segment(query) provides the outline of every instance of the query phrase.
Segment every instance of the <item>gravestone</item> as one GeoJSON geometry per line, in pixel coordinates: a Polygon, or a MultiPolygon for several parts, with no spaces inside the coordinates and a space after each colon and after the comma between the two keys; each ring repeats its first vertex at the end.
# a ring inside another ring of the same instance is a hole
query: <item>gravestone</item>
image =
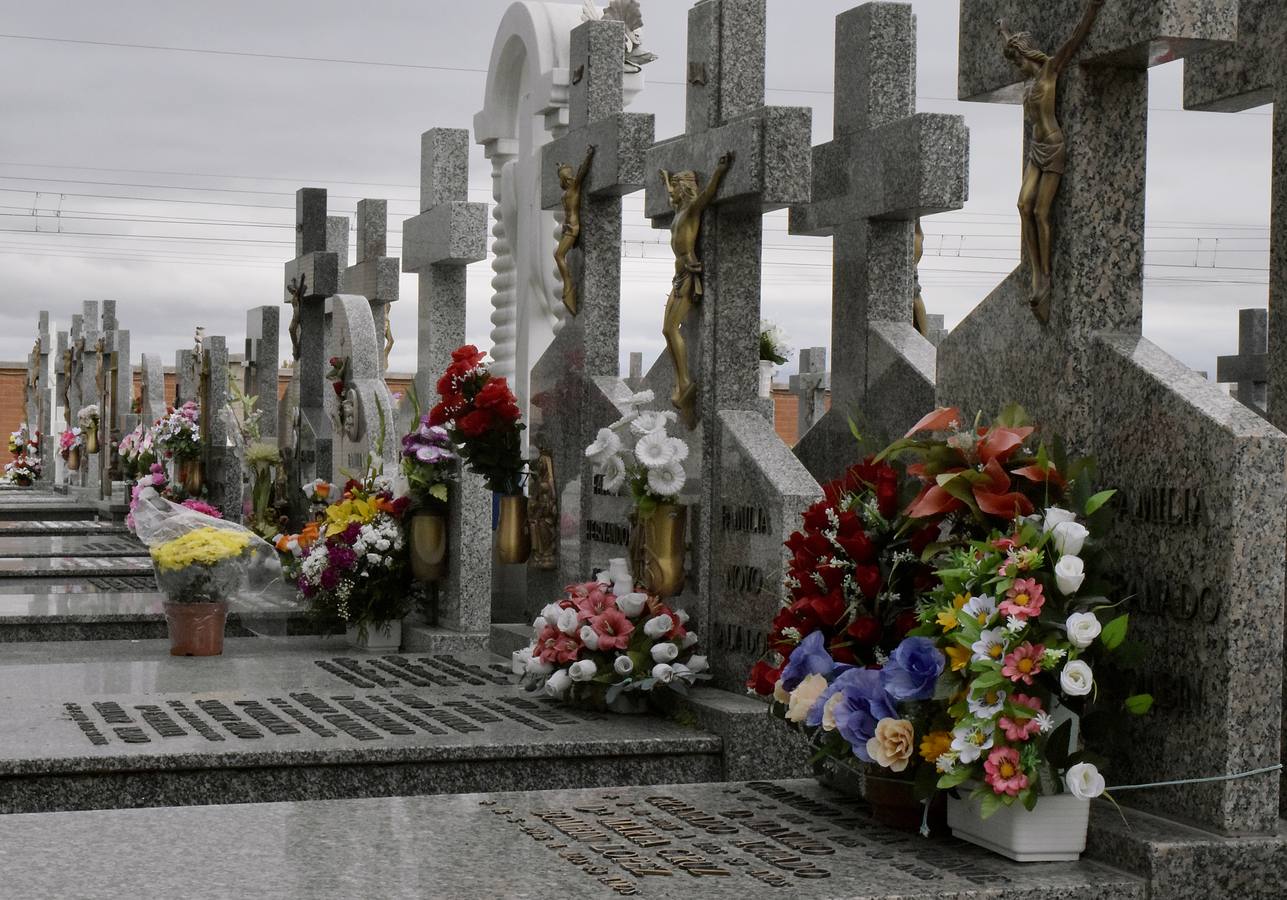
{"type": "Polygon", "coordinates": [[[133,395],[133,366],[131,362],[130,331],[122,329],[116,315],[116,301],[109,300],[103,302],[103,314],[104,332],[114,336],[109,345],[115,354],[113,373],[117,387],[114,391],[113,425],[118,429],[117,439],[132,429],[136,423],[132,409],[133,395]]]}
{"type": "Polygon", "coordinates": [[[325,376],[330,356],[326,332],[326,298],[338,293],[340,285],[341,257],[332,247],[338,238],[338,227],[332,228],[327,216],[327,194],[325,189],[303,188],[296,193],[296,258],[285,265],[286,302],[293,306],[290,328],[293,360],[292,378],[286,402],[281,406],[277,436],[287,468],[288,483],[298,487],[318,477],[330,478],[333,471],[332,434],[325,407],[325,376]]]}
{"type": "Polygon", "coordinates": [[[165,380],[162,360],[159,354],[144,353],[141,357],[140,390],[140,411],[141,419],[145,426],[150,426],[166,413],[165,380]]]}
{"type": "Polygon", "coordinates": [[[798,361],[799,373],[790,377],[790,390],[797,395],[797,435],[802,439],[826,414],[826,398],[831,386],[830,373],[827,369],[827,347],[800,349],[798,361]]]}
{"type": "Polygon", "coordinates": [[[241,520],[243,495],[242,468],[225,413],[229,400],[229,361],[225,336],[207,336],[204,341],[200,364],[199,394],[201,450],[209,503],[221,511],[225,519],[236,522],[241,520]]]}
{"type": "Polygon", "coordinates": [[[1280,429],[1287,430],[1287,16],[1279,0],[1242,0],[1238,5],[1237,44],[1187,59],[1184,74],[1184,106],[1189,109],[1236,112],[1273,102],[1273,131],[1269,294],[1268,309],[1268,418],[1280,429]]]}
{"type": "MultiPolygon", "coordinates": [[[[764,107],[765,7],[763,0],[702,0],[689,11],[686,118],[687,134],[655,145],[647,154],[645,210],[654,227],[669,228],[674,214],[661,172],[695,171],[705,187],[722,155],[734,153],[733,162],[704,217],[698,254],[703,262],[703,294],[682,329],[696,390],[698,430],[688,435],[693,444],[689,459],[697,502],[692,515],[693,599],[681,595],[676,602],[688,608],[711,654],[712,671],[719,685],[740,688],[751,666],[764,650],[764,637],[782,598],[781,572],[786,562],[784,543],[804,510],[821,495],[819,486],[776,435],[768,402],[758,397],[762,229],[762,212],[803,203],[809,199],[811,112],[806,108],[764,107]]],[[[669,355],[664,354],[646,381],[668,409],[674,374],[669,355]]]]}
{"type": "Polygon", "coordinates": [[[1217,383],[1234,383],[1231,395],[1258,414],[1266,415],[1268,410],[1268,310],[1256,308],[1239,310],[1238,354],[1233,356],[1221,356],[1217,358],[1217,383]]]}
{"type": "MultiPolygon", "coordinates": [[[[1043,324],[1029,309],[1027,271],[1021,265],[939,345],[939,402],[992,416],[1006,403],[1020,402],[1048,432],[1062,436],[1071,453],[1094,455],[1102,486],[1118,488],[1116,524],[1107,537],[1120,571],[1133,634],[1146,648],[1136,685],[1159,698],[1154,713],[1119,732],[1112,783],[1145,783],[1240,773],[1278,764],[1282,697],[1284,547],[1287,543],[1287,438],[1141,336],[1148,65],[1208,49],[1234,37],[1236,3],[1222,0],[1149,1],[1104,6],[1084,45],[1059,80],[1057,111],[1069,154],[1055,209],[1050,322],[1043,324]],[[1256,664],[1247,666],[1248,647],[1255,647],[1256,664]]],[[[996,22],[1031,31],[1036,45],[1053,51],[1072,35],[1087,5],[1069,1],[1036,6],[1014,0],[964,0],[961,13],[960,96],[968,100],[1019,101],[1022,77],[1005,57],[996,22]]],[[[1267,833],[1279,824],[1279,778],[1265,775],[1132,793],[1127,801],[1224,833],[1267,833]]]]}
{"type": "MultiPolygon", "coordinates": [[[[84,301],[82,305],[80,349],[77,355],[76,374],[78,385],[78,405],[73,412],[73,421],[77,422],[80,411],[96,404],[100,406],[100,419],[99,440],[101,445],[105,436],[101,427],[101,402],[99,386],[101,360],[105,350],[105,342],[99,301],[84,301]]],[[[82,467],[77,478],[72,481],[74,485],[85,489],[88,496],[96,496],[100,479],[98,454],[88,453],[87,448],[82,448],[82,467]]]]}
{"type": "Polygon", "coordinates": [[[540,608],[560,596],[565,585],[586,580],[607,567],[609,558],[626,556],[626,547],[606,538],[622,532],[632,501],[603,491],[583,453],[598,431],[621,417],[620,403],[632,393],[619,378],[622,198],[645,185],[645,154],[655,138],[652,114],[625,113],[623,52],[625,29],[621,22],[601,20],[582,23],[571,31],[569,63],[572,75],[568,98],[569,123],[565,135],[541,148],[542,207],[562,210],[564,193],[558,174],[561,164],[579,170],[592,147],[596,148],[580,186],[580,232],[572,271],[579,300],[576,316],[566,314],[561,329],[533,367],[530,378],[529,446],[550,457],[554,483],[549,510],[534,510],[553,525],[537,544],[538,559],[528,562],[526,608],[506,617],[506,621],[532,620],[540,608]],[[553,543],[543,567],[539,559],[540,544],[553,543]]]}
{"type": "Polygon", "coordinates": [[[628,372],[626,381],[632,391],[641,389],[643,381],[643,356],[642,352],[630,352],[628,359],[628,372]]]}
{"type": "Polygon", "coordinates": [[[52,435],[54,395],[51,384],[51,341],[49,313],[43,310],[39,312],[37,337],[29,358],[25,393],[24,420],[33,438],[36,431],[41,435],[37,444],[42,467],[38,484],[50,484],[54,476],[53,449],[56,441],[52,435]]]}
{"type": "Polygon", "coordinates": [[[321,474],[334,484],[343,484],[351,478],[360,479],[367,470],[369,460],[377,459],[377,467],[390,474],[396,469],[398,437],[394,403],[381,372],[382,348],[377,336],[371,306],[365,297],[340,293],[326,300],[332,320],[332,354],[339,362],[337,376],[324,393],[333,442],[333,469],[321,474]]]}
{"type": "Polygon", "coordinates": [[[176,351],[175,362],[175,395],[173,405],[176,409],[189,402],[198,401],[200,375],[197,354],[193,349],[181,349],[176,351]]]}
{"type": "Polygon", "coordinates": [[[261,437],[268,442],[273,442],[277,435],[279,408],[278,376],[280,365],[279,333],[280,329],[280,308],[276,306],[260,306],[247,311],[243,393],[247,396],[256,398],[256,411],[260,414],[259,423],[261,437]]]}
{"type": "Polygon", "coordinates": [[[365,296],[370,305],[381,350],[379,357],[380,371],[382,375],[387,371],[389,354],[393,345],[393,335],[390,322],[391,304],[399,299],[399,259],[387,257],[387,200],[362,199],[358,202],[356,211],[357,229],[357,260],[354,266],[347,268],[343,281],[343,292],[365,296]]]}
{"type": "MultiPolygon", "coordinates": [[[[418,275],[418,330],[416,392],[420,406],[430,408],[436,395],[436,382],[450,365],[452,351],[466,342],[466,265],[486,258],[486,203],[468,203],[468,132],[462,129],[432,129],[422,134],[420,213],[403,224],[403,269],[418,275]]],[[[485,632],[491,621],[492,556],[490,535],[492,502],[482,478],[459,467],[449,495],[447,577],[438,590],[436,609],[440,626],[459,632],[485,632]]]]}
{"type": "Polygon", "coordinates": [[[918,217],[961,208],[967,195],[969,135],[962,116],[916,112],[916,18],[906,3],[867,3],[836,17],[834,139],[813,149],[812,201],[792,208],[789,227],[792,234],[833,235],[832,363],[832,407],[808,433],[803,433],[794,451],[818,480],[837,478],[866,451],[871,452],[905,432],[934,403],[935,357],[933,344],[914,329],[912,312],[916,281],[914,237],[918,217]],[[859,448],[850,429],[851,419],[872,446],[859,448]]]}

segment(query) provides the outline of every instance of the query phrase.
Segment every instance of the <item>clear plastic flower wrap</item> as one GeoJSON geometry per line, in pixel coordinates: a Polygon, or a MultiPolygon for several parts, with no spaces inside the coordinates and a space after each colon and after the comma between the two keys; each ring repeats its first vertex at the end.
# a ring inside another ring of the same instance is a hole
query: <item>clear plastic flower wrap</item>
{"type": "Polygon", "coordinates": [[[278,555],[274,547],[245,526],[215,518],[166,499],[149,486],[140,493],[134,515],[137,536],[148,546],[159,588],[172,603],[229,602],[230,610],[238,613],[244,626],[255,633],[286,633],[286,616],[301,609],[293,589],[285,584],[278,555]]]}

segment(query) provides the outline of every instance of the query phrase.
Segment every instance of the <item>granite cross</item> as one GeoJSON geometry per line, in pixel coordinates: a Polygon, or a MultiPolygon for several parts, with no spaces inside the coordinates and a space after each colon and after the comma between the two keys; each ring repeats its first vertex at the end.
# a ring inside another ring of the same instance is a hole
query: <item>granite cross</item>
{"type": "Polygon", "coordinates": [[[279,355],[280,307],[273,305],[256,307],[247,311],[243,391],[246,396],[256,398],[256,410],[259,414],[260,433],[264,440],[273,442],[277,434],[279,406],[279,390],[278,379],[280,363],[279,355]]]}
{"type": "Polygon", "coordinates": [[[1265,415],[1268,383],[1268,310],[1259,308],[1239,310],[1238,354],[1233,356],[1221,356],[1217,358],[1217,383],[1234,383],[1232,396],[1258,413],[1265,415]]]}
{"type": "Polygon", "coordinates": [[[389,354],[393,345],[393,335],[390,320],[391,304],[399,299],[400,260],[387,256],[387,200],[363,199],[358,202],[356,211],[357,229],[357,260],[355,265],[346,269],[343,281],[343,292],[365,296],[370,304],[378,340],[382,346],[379,361],[380,373],[387,372],[389,354]]]}
{"type": "Polygon", "coordinates": [[[224,519],[235,522],[241,520],[243,495],[242,466],[230,442],[229,424],[224,412],[229,400],[229,360],[226,341],[224,336],[210,336],[205,338],[200,362],[201,370],[199,397],[198,401],[201,409],[201,448],[209,503],[221,511],[224,519]]]}
{"type": "MultiPolygon", "coordinates": [[[[430,129],[421,138],[420,214],[403,222],[403,270],[418,274],[418,337],[415,387],[419,406],[429,408],[435,401],[436,383],[452,361],[451,352],[466,341],[466,266],[487,257],[487,204],[468,202],[469,132],[459,129],[430,129]]],[[[481,478],[461,468],[450,495],[448,518],[447,578],[436,589],[438,624],[456,632],[485,633],[491,622],[492,556],[490,535],[492,499],[481,478]]]]}
{"type": "MultiPolygon", "coordinates": [[[[1237,0],[1135,0],[1104,6],[1085,42],[1058,80],[1056,111],[1067,149],[1066,166],[1054,207],[1051,318],[1044,326],[1028,309],[1028,281],[1022,264],[941,342],[937,367],[939,402],[990,418],[1006,404],[1021,403],[1049,435],[1060,435],[1071,453],[1095,457],[1099,486],[1118,488],[1117,515],[1102,539],[1113,549],[1133,635],[1146,650],[1117,686],[1154,692],[1159,702],[1147,721],[1131,720],[1115,731],[1114,778],[1132,783],[1240,773],[1278,764],[1280,747],[1284,572],[1287,537],[1287,437],[1141,336],[1149,66],[1221,46],[1235,37],[1237,0]],[[1244,665],[1249,646],[1263,654],[1254,669],[1244,665]]],[[[1032,32],[1031,43],[1052,52],[1073,34],[1086,9],[1085,0],[1034,3],[1017,0],[962,0],[958,91],[963,99],[1017,102],[1023,98],[1023,75],[1006,58],[996,22],[1032,32]]],[[[1182,790],[1133,793],[1129,802],[1221,832],[1269,832],[1278,826],[1279,780],[1272,776],[1187,784],[1182,790]]]]}
{"type": "Polygon", "coordinates": [[[594,491],[594,477],[583,453],[598,430],[620,417],[618,402],[631,393],[619,377],[622,197],[645,186],[645,156],[654,139],[653,115],[624,112],[623,23],[601,20],[582,23],[570,32],[569,124],[566,134],[542,148],[542,208],[561,209],[564,194],[559,177],[559,166],[579,167],[593,146],[594,152],[580,189],[580,241],[569,257],[579,303],[577,315],[567,315],[556,337],[533,367],[530,379],[529,445],[551,454],[555,483],[554,501],[560,509],[537,510],[545,527],[537,533],[536,549],[546,562],[527,567],[529,605],[522,618],[529,621],[540,607],[537,597],[555,596],[565,584],[583,580],[608,565],[608,555],[621,556],[624,548],[594,547],[588,521],[625,518],[629,502],[594,491]]]}
{"type": "Polygon", "coordinates": [[[916,285],[914,238],[917,217],[961,208],[967,195],[969,135],[962,116],[916,112],[916,19],[909,4],[867,3],[836,18],[834,139],[814,148],[812,201],[791,209],[791,233],[833,236],[832,358],[832,407],[810,433],[802,432],[795,452],[819,481],[837,477],[858,454],[849,423],[852,419],[877,442],[901,436],[934,401],[935,347],[914,329],[912,311],[916,285]]]}
{"type": "Polygon", "coordinates": [[[166,405],[164,375],[162,360],[159,354],[143,353],[141,359],[140,392],[141,401],[140,405],[142,421],[146,426],[150,426],[165,413],[166,405]]]}
{"type": "Polygon", "coordinates": [[[1268,417],[1279,429],[1287,429],[1287,12],[1281,0],[1241,0],[1238,7],[1238,44],[1202,55],[1185,62],[1184,105],[1189,109],[1235,112],[1272,102],[1274,106],[1268,329],[1267,401],[1268,417]]]}
{"type": "Polygon", "coordinates": [[[800,350],[798,359],[799,373],[791,376],[789,384],[791,391],[797,395],[797,442],[805,436],[813,426],[823,418],[827,411],[826,396],[831,389],[831,375],[827,369],[827,347],[815,347],[800,350]]]}
{"type": "MultiPolygon", "coordinates": [[[[656,144],[647,154],[645,213],[656,227],[670,227],[674,216],[663,172],[696,171],[699,186],[707,187],[721,157],[732,153],[733,161],[703,217],[699,248],[704,292],[681,329],[696,389],[697,432],[686,466],[690,474],[685,496],[696,497],[688,594],[678,597],[710,639],[713,673],[720,686],[738,687],[762,648],[762,638],[781,599],[780,584],[768,573],[786,562],[782,546],[803,510],[821,494],[818,485],[774,432],[770,401],[759,397],[758,380],[763,212],[808,202],[811,179],[811,111],[805,108],[764,106],[766,13],[764,0],[701,0],[689,12],[685,135],[656,144]]],[[[646,379],[661,405],[669,407],[675,372],[664,355],[646,379]]]]}
{"type": "MultiPolygon", "coordinates": [[[[332,470],[332,444],[330,426],[324,406],[325,375],[328,356],[325,315],[325,299],[339,292],[341,265],[339,253],[331,249],[337,237],[330,232],[338,228],[327,216],[327,193],[325,189],[303,188],[296,193],[296,258],[285,265],[286,301],[294,306],[291,333],[296,355],[294,379],[298,386],[297,407],[286,412],[292,419],[296,457],[290,464],[296,486],[319,476],[328,477],[332,470]]],[[[279,431],[279,441],[287,438],[287,432],[279,431]]]]}

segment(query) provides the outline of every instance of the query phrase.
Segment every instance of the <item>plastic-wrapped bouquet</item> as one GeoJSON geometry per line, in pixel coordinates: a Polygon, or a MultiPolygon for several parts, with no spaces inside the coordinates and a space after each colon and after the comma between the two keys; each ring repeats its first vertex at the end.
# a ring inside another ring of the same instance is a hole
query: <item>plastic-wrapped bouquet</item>
{"type": "Polygon", "coordinates": [[[542,690],[551,697],[615,711],[642,711],[651,692],[664,688],[684,695],[695,682],[708,679],[706,658],[695,653],[699,637],[686,629],[687,613],[673,610],[656,597],[637,591],[624,559],[612,561],[610,571],[600,574],[596,581],[569,586],[563,599],[547,605],[533,624],[533,644],[513,654],[512,668],[529,691],[542,690]]]}

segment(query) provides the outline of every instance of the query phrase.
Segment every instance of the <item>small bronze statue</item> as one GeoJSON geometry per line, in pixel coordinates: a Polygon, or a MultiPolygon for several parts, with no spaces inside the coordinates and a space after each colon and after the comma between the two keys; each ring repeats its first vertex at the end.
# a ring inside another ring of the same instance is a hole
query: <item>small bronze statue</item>
{"type": "Polygon", "coordinates": [[[915,221],[914,240],[914,286],[913,309],[913,325],[917,332],[928,338],[928,325],[927,310],[923,299],[919,277],[919,266],[924,254],[924,234],[919,216],[915,221]]]}
{"type": "Polygon", "coordinates": [[[392,307],[391,303],[385,303],[384,326],[383,370],[387,372],[392,349],[395,345],[395,341],[391,326],[391,317],[392,307]]]}
{"type": "Polygon", "coordinates": [[[575,317],[578,313],[579,303],[576,284],[566,257],[579,243],[581,228],[580,214],[583,182],[589,171],[596,147],[591,144],[579,169],[574,171],[569,164],[558,165],[558,175],[563,192],[562,202],[564,217],[561,237],[554,253],[554,257],[562,282],[562,300],[570,315],[575,317]]]}
{"type": "Polygon", "coordinates": [[[528,562],[532,568],[543,571],[554,571],[557,567],[557,560],[559,525],[559,507],[553,460],[550,450],[541,447],[537,460],[533,463],[530,483],[529,519],[532,549],[528,562]]]}
{"type": "Polygon", "coordinates": [[[671,400],[689,429],[696,425],[696,385],[690,378],[687,351],[680,327],[703,293],[702,277],[703,265],[697,254],[702,215],[714,198],[725,175],[733,163],[734,157],[730,151],[721,157],[705,189],[699,192],[696,172],[688,171],[672,174],[663,170],[661,175],[675,213],[671,226],[671,247],[675,257],[675,276],[665,309],[663,333],[676,372],[676,384],[671,400]]]}
{"type": "Polygon", "coordinates": [[[300,358],[300,336],[301,332],[300,313],[301,306],[306,290],[306,277],[301,274],[298,279],[292,279],[288,286],[288,290],[291,298],[289,302],[292,307],[292,317],[288,329],[292,347],[292,358],[297,364],[300,358]]]}
{"type": "Polygon", "coordinates": [[[1031,308],[1042,322],[1048,322],[1050,312],[1052,227],[1052,207],[1066,167],[1067,151],[1064,133],[1056,116],[1058,79],[1084,43],[1105,1],[1090,0],[1076,31],[1052,58],[1035,45],[1028,32],[1010,33],[1004,20],[997,23],[1005,42],[1004,55],[1030,79],[1023,103],[1025,120],[1031,129],[1030,150],[1018,203],[1021,220],[1023,253],[1031,268],[1032,276],[1031,308]]]}

